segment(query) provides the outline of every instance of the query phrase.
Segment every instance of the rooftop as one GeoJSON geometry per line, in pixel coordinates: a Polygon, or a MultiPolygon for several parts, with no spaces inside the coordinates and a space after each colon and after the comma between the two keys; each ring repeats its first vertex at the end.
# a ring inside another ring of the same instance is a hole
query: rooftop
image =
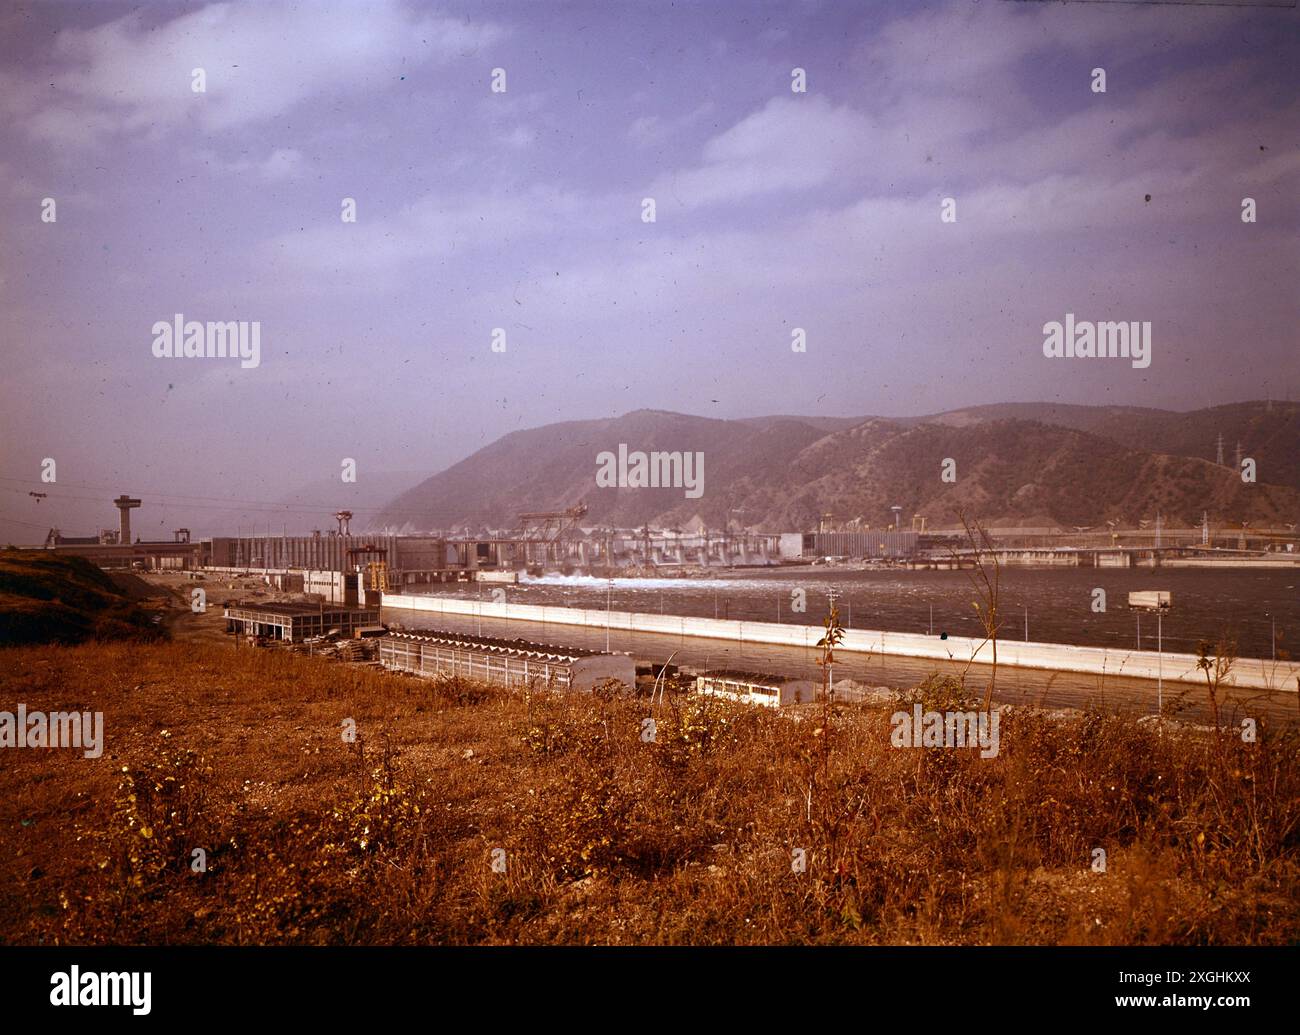
{"type": "Polygon", "coordinates": [[[564,645],[538,643],[522,639],[507,639],[440,630],[421,630],[417,632],[389,633],[389,639],[437,643],[451,646],[505,653],[534,655],[538,656],[576,658],[604,655],[604,651],[564,645]]]}
{"type": "Polygon", "coordinates": [[[283,617],[297,617],[324,614],[328,615],[370,613],[377,613],[378,608],[358,608],[332,604],[327,605],[290,602],[230,601],[225,604],[227,610],[243,610],[277,615],[283,617]]]}
{"type": "Polygon", "coordinates": [[[769,685],[776,686],[791,682],[804,681],[801,677],[738,670],[722,669],[711,669],[697,674],[701,677],[723,679],[760,685],[769,685]]]}

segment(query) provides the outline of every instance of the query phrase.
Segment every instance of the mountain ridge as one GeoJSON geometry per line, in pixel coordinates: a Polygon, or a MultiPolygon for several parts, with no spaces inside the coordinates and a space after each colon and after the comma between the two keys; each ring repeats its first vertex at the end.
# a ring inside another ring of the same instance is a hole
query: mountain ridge
{"type": "Polygon", "coordinates": [[[807,418],[787,414],[727,419],[640,408],[618,417],[566,421],[511,432],[394,498],[376,517],[374,527],[409,531],[466,527],[512,527],[519,512],[562,509],[586,502],[589,523],[626,527],[679,525],[698,515],[711,528],[731,523],[768,531],[811,527],[823,512],[881,527],[891,519],[890,506],[902,506],[904,515],[925,514],[931,524],[950,522],[961,510],[992,523],[1045,518],[1062,527],[1153,519],[1157,510],[1171,523],[1198,523],[1204,510],[1217,522],[1291,523],[1300,518],[1300,404],[1255,401],[1184,412],[1131,407],[1019,402],[970,407],[917,417],[807,418]],[[622,443],[630,450],[704,453],[704,494],[688,500],[682,488],[597,488],[597,455],[622,443]],[[1237,440],[1257,466],[1257,483],[1244,483],[1234,463],[1237,440]],[[1213,462],[1217,436],[1224,436],[1225,466],[1213,462]],[[942,481],[943,461],[956,463],[956,481],[942,481]]]}

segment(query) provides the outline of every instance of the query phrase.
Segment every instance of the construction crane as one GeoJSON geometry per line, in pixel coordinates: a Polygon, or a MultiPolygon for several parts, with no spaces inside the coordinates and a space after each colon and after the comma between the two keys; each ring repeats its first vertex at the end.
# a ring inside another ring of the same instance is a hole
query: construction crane
{"type": "Polygon", "coordinates": [[[554,542],[566,530],[577,525],[578,520],[587,514],[588,509],[583,501],[575,506],[560,511],[519,513],[516,517],[519,523],[518,538],[528,541],[554,542]]]}
{"type": "Polygon", "coordinates": [[[355,568],[360,567],[363,558],[375,555],[378,559],[365,561],[366,582],[369,589],[387,592],[392,588],[388,576],[388,550],[371,544],[348,549],[347,554],[349,566],[355,568]]]}
{"type": "Polygon", "coordinates": [[[533,543],[546,544],[542,551],[544,557],[550,560],[556,560],[557,543],[566,530],[577,526],[578,520],[587,514],[588,507],[581,501],[576,505],[561,511],[519,513],[517,517],[519,524],[516,538],[522,543],[523,559],[525,564],[533,562],[533,552],[529,546],[533,543]]]}

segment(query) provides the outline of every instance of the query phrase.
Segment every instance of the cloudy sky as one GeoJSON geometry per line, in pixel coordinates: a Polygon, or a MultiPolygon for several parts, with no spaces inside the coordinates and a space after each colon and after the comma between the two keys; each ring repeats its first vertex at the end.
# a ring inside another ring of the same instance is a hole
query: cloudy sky
{"type": "Polygon", "coordinates": [[[0,312],[5,368],[0,398],[0,535],[30,541],[52,523],[80,533],[115,520],[98,498],[124,490],[175,506],[142,522],[212,531],[224,499],[274,501],[301,485],[338,478],[342,457],[357,459],[359,481],[383,471],[435,471],[514,429],[651,407],[729,418],[767,413],[911,415],[1000,400],[1052,400],[1178,408],[1300,393],[1297,356],[1300,14],[1288,8],[1006,3],[420,3],[15,4],[0,16],[0,312]],[[1152,321],[1152,365],[1044,358],[1042,325],[1070,312],[1080,319],[1152,321]],[[188,319],[260,321],[262,363],[154,357],[152,326],[180,312],[188,319]],[[44,457],[57,459],[57,485],[37,483],[44,457]],[[942,199],[955,199],[957,222],[940,221],[942,199]],[[1244,197],[1256,199],[1257,222],[1241,221],[1244,197]],[[356,223],[340,219],[343,198],[356,199],[356,223]],[[807,352],[791,351],[793,329],[806,332],[807,352]],[[791,91],[794,68],[804,69],[807,92],[791,91]],[[56,200],[56,222],[42,221],[43,199],[56,200]],[[1093,68],[1105,69],[1106,92],[1093,91],[1093,68]],[[491,350],[494,328],[505,329],[506,351],[491,350]]]}

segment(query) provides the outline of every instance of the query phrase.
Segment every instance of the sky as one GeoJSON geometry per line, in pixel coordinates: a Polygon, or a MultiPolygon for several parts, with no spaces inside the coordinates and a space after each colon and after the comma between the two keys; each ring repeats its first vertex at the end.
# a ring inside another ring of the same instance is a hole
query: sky
{"type": "Polygon", "coordinates": [[[513,430],[650,408],[729,418],[773,413],[908,416],[1003,400],[1135,405],[1184,410],[1250,399],[1300,397],[1296,328],[1300,261],[1300,13],[1289,7],[1000,2],[901,3],[273,3],[15,3],[0,13],[0,537],[38,542],[51,524],[78,535],[117,523],[106,500],[124,491],[147,500],[132,522],[148,533],[186,523],[197,535],[262,517],[299,487],[337,482],[345,458],[358,470],[339,505],[381,507],[394,471],[432,474],[513,430]],[[1044,325],[1070,313],[1079,320],[1151,322],[1151,363],[1044,356],[1044,325]],[[155,323],[185,320],[258,322],[260,361],[154,356],[155,323]],[[56,482],[40,481],[45,459],[56,460],[56,482]],[[1243,198],[1255,199],[1255,222],[1242,221],[1243,198]]]}

